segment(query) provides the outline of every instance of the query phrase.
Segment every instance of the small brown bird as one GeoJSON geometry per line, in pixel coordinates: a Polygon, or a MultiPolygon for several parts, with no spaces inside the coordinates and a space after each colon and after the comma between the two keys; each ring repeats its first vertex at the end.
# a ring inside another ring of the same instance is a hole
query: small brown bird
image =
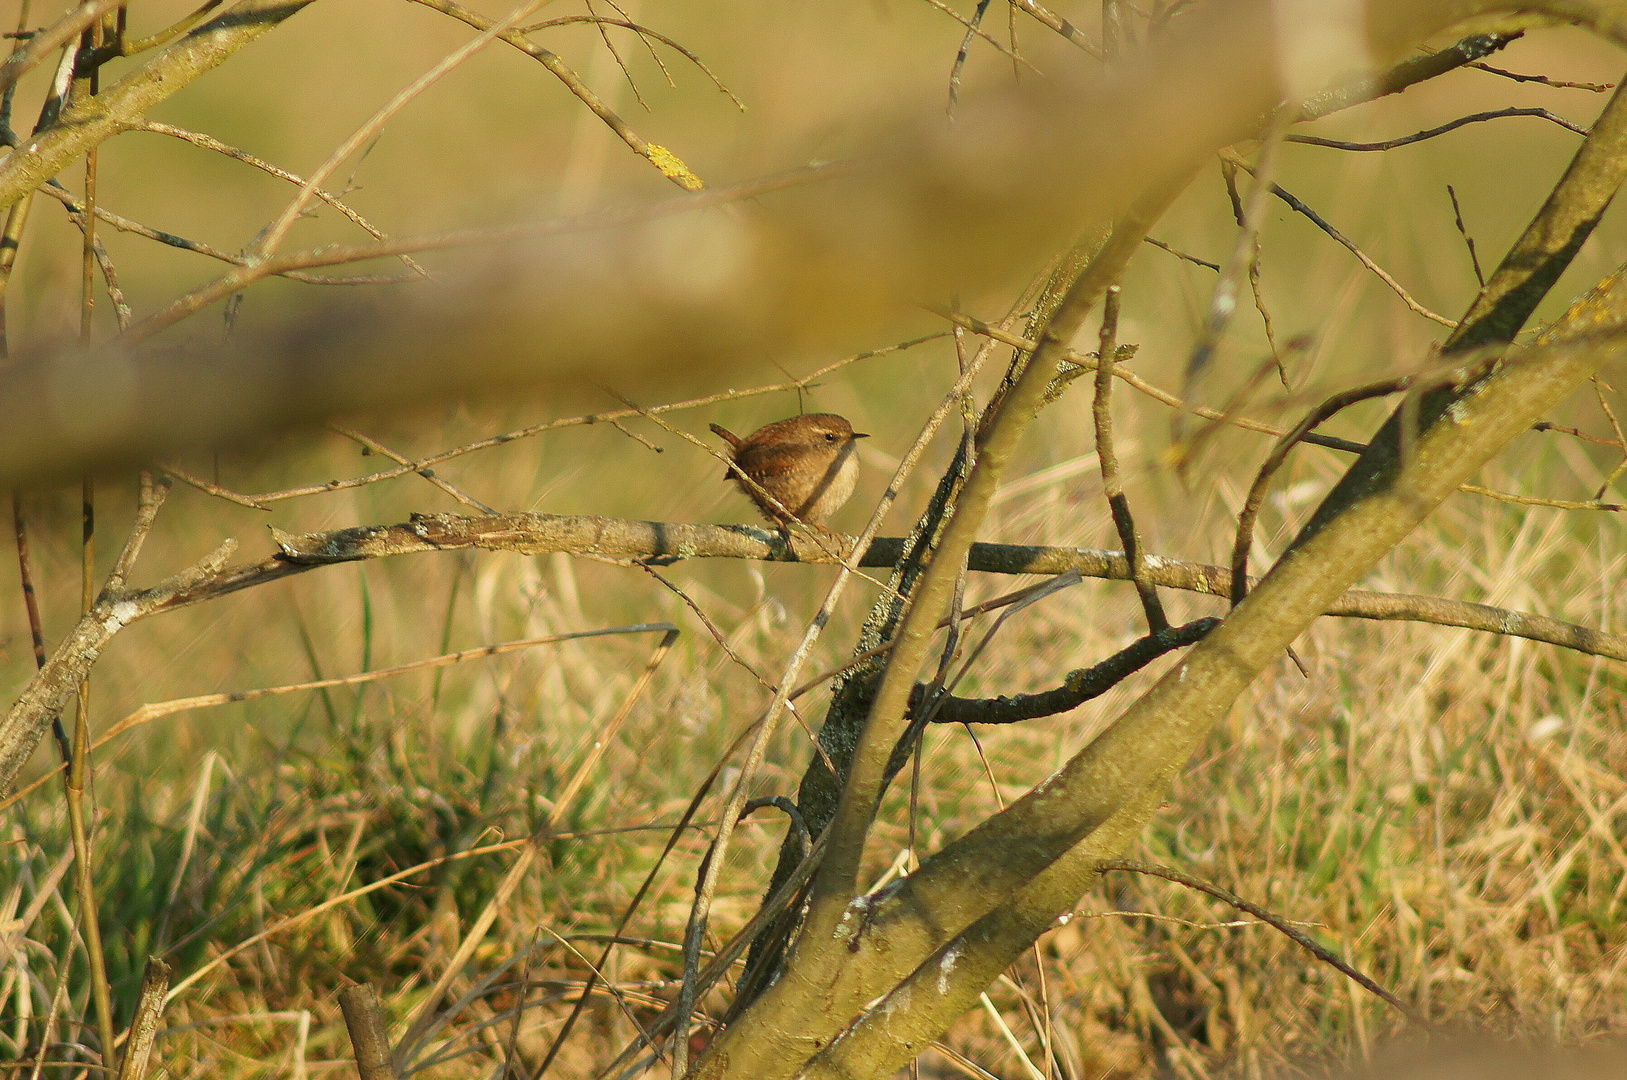
{"type": "Polygon", "coordinates": [[[709,427],[730,445],[735,466],[752,481],[748,483],[731,468],[727,473],[770,521],[784,527],[795,521],[820,526],[846,502],[855,488],[858,470],[855,440],[869,436],[854,432],[848,420],[836,414],[820,413],[802,415],[768,424],[743,439],[715,423],[709,427]]]}

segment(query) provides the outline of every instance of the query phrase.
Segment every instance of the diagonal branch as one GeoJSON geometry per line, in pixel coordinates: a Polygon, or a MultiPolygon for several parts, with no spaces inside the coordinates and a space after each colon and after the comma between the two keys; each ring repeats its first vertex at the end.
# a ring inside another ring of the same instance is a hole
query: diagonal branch
{"type": "Polygon", "coordinates": [[[1351,506],[1283,560],[1237,609],[1086,748],[1026,796],[934,855],[899,887],[865,901],[865,933],[853,943],[854,963],[907,972],[803,1070],[805,1077],[878,1076],[898,1067],[954,1016],[974,1006],[983,988],[1071,905],[1097,872],[1098,860],[1115,857],[1146,824],[1179,768],[1244,689],[1341,590],[1371,567],[1483,462],[1584,381],[1595,366],[1627,348],[1627,284],[1596,297],[1614,330],[1584,344],[1537,347],[1507,361],[1460,402],[1460,414],[1421,435],[1405,468],[1388,487],[1351,506]]]}
{"type": "MultiPolygon", "coordinates": [[[[1450,390],[1440,391],[1402,454],[1394,424],[1373,443],[1274,569],[1233,613],[1094,741],[1032,792],[938,853],[897,888],[865,902],[865,935],[849,946],[859,953],[853,963],[907,972],[800,1070],[806,1077],[879,1076],[905,1063],[954,1016],[973,1006],[982,988],[1036,938],[1098,872],[1098,860],[1114,857],[1150,817],[1173,775],[1254,677],[1341,591],[1360,577],[1495,453],[1627,347],[1627,273],[1626,267],[1575,304],[1533,347],[1489,365],[1466,362],[1450,390]]],[[[1518,328],[1573,254],[1627,173],[1627,107],[1617,93],[1564,178],[1463,323],[1463,349],[1496,341],[1491,327],[1518,328]]],[[[1612,28],[1627,35],[1627,19],[1612,28]]]]}

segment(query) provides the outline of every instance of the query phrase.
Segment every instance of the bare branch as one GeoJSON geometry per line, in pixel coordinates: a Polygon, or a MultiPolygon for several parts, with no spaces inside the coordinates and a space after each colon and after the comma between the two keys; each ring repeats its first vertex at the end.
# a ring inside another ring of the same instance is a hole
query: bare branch
{"type": "Polygon", "coordinates": [[[1286,141],[1350,151],[1383,151],[1431,139],[1466,125],[1504,117],[1531,116],[1543,118],[1584,137],[1587,129],[1544,108],[1515,108],[1511,107],[1463,116],[1445,124],[1406,136],[1378,142],[1362,143],[1341,141],[1306,135],[1290,134],[1286,136],[1286,141]]]}
{"type": "Polygon", "coordinates": [[[1575,88],[1600,93],[1614,89],[1616,84],[1602,84],[1557,80],[1547,76],[1516,73],[1495,67],[1476,60],[1465,66],[1492,73],[1517,82],[1529,82],[1557,88],[1575,88]]]}
{"type": "Polygon", "coordinates": [[[1165,243],[1149,236],[1144,238],[1144,242],[1159,248],[1183,260],[1218,272],[1222,269],[1220,265],[1180,251],[1165,243]]]}
{"type": "Polygon", "coordinates": [[[1156,866],[1127,860],[1107,860],[1097,864],[1100,871],[1124,871],[1160,877],[1207,894],[1252,915],[1276,929],[1317,957],[1400,1011],[1415,1024],[1428,1027],[1428,1019],[1333,952],[1278,915],[1227,890],[1171,867],[1156,866]]]}
{"type": "Polygon", "coordinates": [[[1247,593],[1249,552],[1253,544],[1255,522],[1272,479],[1291,451],[1310,431],[1342,410],[1360,402],[1401,392],[1409,388],[1414,380],[1406,378],[1398,380],[1387,380],[1335,394],[1314,409],[1289,433],[1282,438],[1259,469],[1239,514],[1232,557],[1231,600],[1233,608],[1242,602],[1247,593]]]}
{"type": "MultiPolygon", "coordinates": [[[[99,205],[94,209],[97,219],[106,222],[121,231],[130,232],[181,250],[189,251],[238,266],[248,265],[247,259],[204,243],[159,230],[113,213],[99,205]]],[[[275,275],[305,283],[323,285],[395,284],[420,280],[423,274],[381,275],[339,277],[309,274],[298,271],[290,271],[275,275]]],[[[42,186],[39,190],[63,203],[71,214],[82,215],[82,206],[73,195],[54,180],[42,186]]]]}
{"type": "Polygon", "coordinates": [[[1098,59],[1102,59],[1102,51],[1078,27],[1035,0],[1009,0],[1012,7],[1022,10],[1078,48],[1098,59]]]}
{"type": "Polygon", "coordinates": [[[1054,715],[1068,711],[1104,693],[1160,656],[1198,641],[1220,623],[1219,618],[1207,617],[1176,627],[1168,627],[1150,634],[1096,665],[1069,671],[1058,687],[1045,691],[984,699],[961,698],[947,695],[939,699],[933,719],[934,723],[1007,724],[1054,715]]]}
{"type": "MultiPolygon", "coordinates": [[[[429,467],[420,467],[413,471],[458,501],[483,513],[496,515],[499,511],[462,491],[437,475],[429,467]]],[[[403,465],[411,465],[410,460],[361,433],[338,425],[330,425],[331,430],[355,441],[370,451],[387,457],[403,465]]]]}
{"type": "Polygon", "coordinates": [[[1120,287],[1116,284],[1108,287],[1104,294],[1093,402],[1093,418],[1096,436],[1096,444],[1104,494],[1119,538],[1131,566],[1133,578],[1148,624],[1149,634],[1155,636],[1168,629],[1169,624],[1156,590],[1145,577],[1145,553],[1121,480],[1113,438],[1111,399],[1112,376],[1116,363],[1120,287]]]}
{"type": "Polygon", "coordinates": [[[1375,76],[1365,76],[1316,95],[1302,105],[1298,117],[1301,122],[1313,120],[1380,97],[1398,93],[1413,85],[1434,78],[1500,50],[1523,35],[1523,30],[1510,33],[1490,33],[1469,36],[1446,48],[1404,60],[1389,70],[1375,76]]]}
{"type": "Polygon", "coordinates": [[[632,30],[641,37],[653,39],[680,53],[711,80],[718,90],[727,96],[740,111],[745,111],[746,105],[696,54],[673,39],[645,25],[623,18],[618,19],[594,15],[572,15],[558,18],[520,28],[517,33],[526,34],[557,26],[581,23],[592,23],[601,26],[617,26],[632,30]]]}
{"type": "MultiPolygon", "coordinates": [[[[132,129],[166,135],[215,152],[239,161],[284,180],[303,187],[306,183],[305,179],[278,167],[262,159],[207,135],[171,125],[152,121],[144,121],[132,129]]],[[[384,239],[386,235],[336,196],[319,188],[313,188],[312,194],[338,211],[348,219],[377,239],[384,239]]],[[[404,255],[400,258],[418,277],[428,276],[428,271],[409,256],[404,255]]]]}
{"type": "MultiPolygon", "coordinates": [[[[1307,205],[1277,184],[1272,183],[1271,192],[1296,211],[1304,216],[1330,237],[1350,251],[1363,265],[1377,276],[1398,295],[1410,309],[1426,318],[1450,328],[1457,328],[1456,322],[1425,307],[1413,298],[1398,281],[1368,256],[1352,241],[1307,205]]],[[[1227,149],[1220,153],[1223,158],[1252,173],[1252,166],[1227,149]]]]}

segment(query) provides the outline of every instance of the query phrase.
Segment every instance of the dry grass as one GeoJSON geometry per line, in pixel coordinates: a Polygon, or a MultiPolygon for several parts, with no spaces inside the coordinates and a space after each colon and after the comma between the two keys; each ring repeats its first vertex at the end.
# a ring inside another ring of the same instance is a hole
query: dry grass
{"type": "MultiPolygon", "coordinates": [[[[1186,773],[1134,857],[1181,866],[1297,921],[1433,1018],[1574,1042],[1622,1030],[1627,737],[1619,667],[1528,643],[1429,627],[1327,620],[1301,642],[1309,679],[1286,662],[1252,690],[1186,773]]],[[[446,863],[277,931],[278,923],[402,869],[526,832],[541,819],[595,726],[618,706],[650,645],[642,639],[569,642],[433,673],[166,719],[102,753],[97,879],[116,993],[128,1010],[146,953],[164,951],[183,978],[270,929],[206,973],[173,1002],[158,1056],[172,1075],[285,1075],[351,1067],[333,995],[346,979],[377,982],[392,1018],[403,1017],[437,975],[513,856],[503,851],[446,863]]],[[[485,1076],[507,1037],[517,975],[533,987],[518,1045],[533,1064],[637,884],[649,871],[690,793],[765,699],[756,679],[729,662],[676,600],[625,570],[567,561],[455,556],[337,571],[175,626],[147,626],[97,685],[107,699],[253,685],[364,669],[473,644],[667,616],[687,628],[683,642],[548,852],[549,863],[506,908],[455,992],[493,980],[427,1047],[425,1076],[485,1076]]],[[[1269,929],[1178,885],[1114,874],[1080,904],[1081,917],[1042,940],[1043,981],[1027,960],[990,997],[1039,1070],[1047,1068],[1026,998],[1049,1005],[1055,1076],[1251,1075],[1308,1052],[1353,1059],[1399,1023],[1394,1013],[1269,929]]],[[[1615,627],[1626,549],[1620,524],[1461,498],[1386,563],[1375,584],[1423,587],[1615,627]]],[[[917,813],[921,849],[932,850],[1050,773],[1156,673],[1147,672],[1073,714],[979,733],[994,786],[964,728],[930,733],[917,813]]],[[[4,978],[0,1034],[14,1053],[37,1029],[68,946],[68,889],[49,880],[66,847],[63,816],[49,787],[11,811],[7,912],[41,907],[4,978]]],[[[1133,637],[1136,604],[1125,586],[1091,581],[1024,611],[984,657],[966,692],[1035,688],[1133,637]]],[[[819,569],[679,566],[672,571],[752,665],[771,672],[819,569]]],[[[670,992],[702,837],[683,837],[607,971],[631,1017],[647,1019],[670,992]]],[[[1089,480],[1041,484],[1003,504],[1002,535],[1044,535],[1082,518],[1095,523],[1077,542],[1107,542],[1089,480]]],[[[784,823],[760,813],[732,852],[713,932],[730,933],[752,912],[784,823]]],[[[633,1032],[631,1019],[605,998],[556,1067],[562,1076],[586,1075],[633,1032]]],[[[986,1012],[964,1017],[945,1042],[998,1077],[1027,1071],[986,1012]]],[[[876,878],[908,844],[908,783],[891,794],[872,854],[876,878]]],[[[789,793],[808,754],[806,735],[790,724],[772,753],[761,792],[789,793]]],[[[1335,464],[1307,457],[1283,489],[1330,481],[1335,464]]],[[[1531,468],[1556,483],[1569,465],[1557,451],[1531,468]]],[[[965,1069],[931,1053],[922,1068],[949,1076],[965,1069]]],[[[85,1016],[80,967],[65,1014],[85,1016]]],[[[841,626],[817,666],[840,660],[841,626]]],[[[178,495],[177,520],[206,510],[178,495]]],[[[1176,614],[1214,602],[1180,597],[1176,614]]],[[[978,596],[1012,584],[977,581],[978,596]]]]}

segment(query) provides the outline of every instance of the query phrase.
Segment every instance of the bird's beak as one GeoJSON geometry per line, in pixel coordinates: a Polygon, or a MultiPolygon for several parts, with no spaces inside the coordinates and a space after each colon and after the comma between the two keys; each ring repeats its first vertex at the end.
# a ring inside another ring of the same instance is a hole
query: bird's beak
{"type": "Polygon", "coordinates": [[[870,433],[859,433],[855,432],[852,437],[856,439],[865,438],[870,437],[870,433]]]}

